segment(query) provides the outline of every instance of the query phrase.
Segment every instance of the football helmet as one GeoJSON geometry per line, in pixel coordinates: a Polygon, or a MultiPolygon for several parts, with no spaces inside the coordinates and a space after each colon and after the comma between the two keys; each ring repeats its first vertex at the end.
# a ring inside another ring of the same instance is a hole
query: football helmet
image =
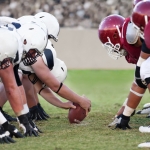
{"type": "Polygon", "coordinates": [[[40,12],[36,14],[35,17],[35,18],[39,18],[43,23],[45,23],[46,26],[48,30],[48,37],[51,38],[56,42],[58,41],[58,36],[60,29],[58,21],[56,18],[56,16],[55,18],[52,14],[45,12],[40,12]]]}
{"type": "Polygon", "coordinates": [[[43,23],[37,18],[34,17],[36,16],[29,15],[25,15],[27,16],[23,16],[17,19],[21,24],[22,25],[28,23],[35,23],[41,27],[41,30],[42,28],[47,35],[48,33],[48,31],[46,25],[43,23]]]}
{"type": "Polygon", "coordinates": [[[64,82],[65,78],[66,80],[67,74],[67,68],[64,62],[61,60],[57,58],[56,59],[53,69],[51,71],[52,74],[56,77],[59,82],[64,82]]]}
{"type": "Polygon", "coordinates": [[[146,1],[142,1],[138,3],[137,4],[134,8],[131,16],[131,20],[134,24],[134,27],[138,30],[139,30],[141,38],[145,39],[144,38],[144,29],[146,25],[150,19],[150,0],[144,0],[146,1]]]}
{"type": "Polygon", "coordinates": [[[137,3],[141,1],[144,1],[142,0],[133,0],[133,9],[137,3]]]}
{"type": "Polygon", "coordinates": [[[18,41],[14,34],[13,33],[13,32],[6,29],[0,28],[0,69],[4,69],[10,66],[10,62],[13,62],[14,58],[15,59],[18,48],[18,41]]]}
{"type": "Polygon", "coordinates": [[[116,60],[117,59],[120,57],[124,56],[125,54],[124,55],[125,50],[122,50],[122,46],[121,37],[122,27],[124,23],[125,18],[119,15],[110,15],[108,16],[102,20],[102,21],[99,25],[99,32],[98,30],[99,38],[100,40],[107,51],[109,56],[114,59],[116,60]]]}
{"type": "Polygon", "coordinates": [[[27,23],[23,25],[18,29],[17,30],[17,31],[19,34],[21,38],[21,40],[23,44],[23,53],[22,60],[25,66],[28,66],[34,64],[36,62],[36,58],[39,56],[41,56],[47,44],[48,38],[46,33],[45,35],[45,32],[39,27],[40,26],[34,23],[27,23]]]}
{"type": "Polygon", "coordinates": [[[149,22],[146,26],[144,32],[144,39],[147,47],[150,49],[150,38],[149,40],[150,34],[150,20],[149,22]]]}

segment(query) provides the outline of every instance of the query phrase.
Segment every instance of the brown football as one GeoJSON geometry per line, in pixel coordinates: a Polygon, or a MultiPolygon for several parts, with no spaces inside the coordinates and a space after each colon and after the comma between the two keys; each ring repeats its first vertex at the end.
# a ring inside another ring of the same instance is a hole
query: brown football
{"type": "Polygon", "coordinates": [[[82,108],[79,104],[75,103],[73,103],[76,107],[76,109],[71,108],[69,109],[68,118],[70,123],[79,123],[86,117],[86,113],[85,109],[82,108]]]}

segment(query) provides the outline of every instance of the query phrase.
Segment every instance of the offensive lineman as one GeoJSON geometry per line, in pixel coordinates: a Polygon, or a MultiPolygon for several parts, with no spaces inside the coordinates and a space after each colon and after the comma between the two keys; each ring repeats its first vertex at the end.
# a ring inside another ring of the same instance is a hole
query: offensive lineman
{"type": "MultiPolygon", "coordinates": [[[[100,41],[105,45],[103,46],[107,49],[108,53],[112,58],[117,59],[120,57],[125,56],[126,61],[129,63],[131,63],[136,64],[140,55],[141,50],[141,46],[142,44],[139,37],[139,33],[138,31],[134,29],[133,25],[130,21],[130,18],[126,18],[126,19],[119,15],[111,15],[103,19],[99,26],[99,35],[100,41]]],[[[136,101],[136,102],[140,101],[142,97],[145,92],[146,87],[141,83],[140,82],[137,86],[137,81],[134,81],[130,89],[130,92],[122,107],[121,108],[117,113],[113,122],[108,125],[110,127],[116,125],[116,124],[118,121],[118,117],[123,111],[128,100],[128,99],[132,99],[136,101]]]]}

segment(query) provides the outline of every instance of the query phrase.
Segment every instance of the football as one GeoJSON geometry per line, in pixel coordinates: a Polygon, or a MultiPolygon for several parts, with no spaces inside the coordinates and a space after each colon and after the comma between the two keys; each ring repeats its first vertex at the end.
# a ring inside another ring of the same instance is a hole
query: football
{"type": "Polygon", "coordinates": [[[77,124],[81,122],[86,116],[86,112],[85,109],[82,108],[79,104],[73,103],[76,107],[76,109],[71,108],[69,109],[68,118],[70,123],[77,123],[77,124]]]}

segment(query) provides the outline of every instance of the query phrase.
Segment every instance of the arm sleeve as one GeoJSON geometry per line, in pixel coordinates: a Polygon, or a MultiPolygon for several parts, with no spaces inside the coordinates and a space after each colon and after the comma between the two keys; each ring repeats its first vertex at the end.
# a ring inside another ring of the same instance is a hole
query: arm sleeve
{"type": "Polygon", "coordinates": [[[143,41],[142,46],[142,51],[145,53],[150,54],[150,49],[148,48],[147,47],[145,43],[145,41],[143,41]]]}

